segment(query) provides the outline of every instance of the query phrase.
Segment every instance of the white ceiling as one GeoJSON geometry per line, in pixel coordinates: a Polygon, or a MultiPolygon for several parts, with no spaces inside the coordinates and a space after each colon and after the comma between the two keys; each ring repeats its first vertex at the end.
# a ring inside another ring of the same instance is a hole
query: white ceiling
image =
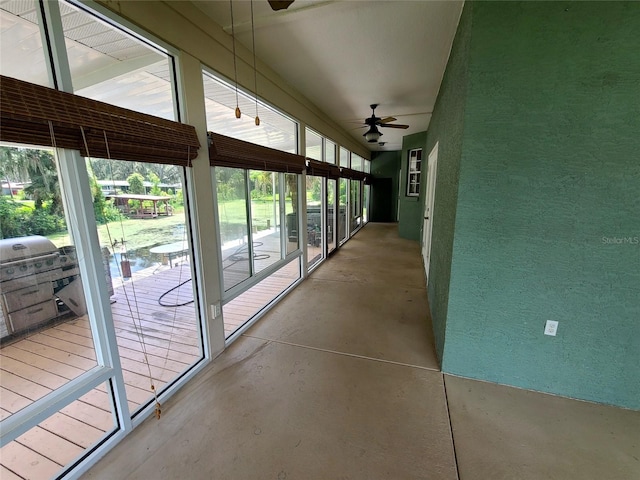
{"type": "MultiPolygon", "coordinates": [[[[284,79],[370,150],[401,150],[402,136],[427,130],[463,5],[463,1],[423,1],[362,0],[340,1],[297,0],[286,10],[273,12],[266,0],[253,0],[256,56],[268,65],[284,79]],[[381,129],[385,145],[367,144],[362,135],[367,130],[359,126],[371,113],[369,106],[372,102],[380,104],[375,114],[380,117],[392,116],[398,118],[396,123],[409,124],[409,130],[381,129]]],[[[234,28],[237,41],[252,51],[251,2],[233,0],[234,28]]],[[[231,34],[230,1],[196,1],[192,4],[231,34]]]]}

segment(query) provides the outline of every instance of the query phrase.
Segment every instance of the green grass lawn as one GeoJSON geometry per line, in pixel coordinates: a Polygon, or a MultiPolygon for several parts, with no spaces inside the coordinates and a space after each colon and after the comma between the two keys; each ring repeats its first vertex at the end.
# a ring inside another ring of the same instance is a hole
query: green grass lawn
{"type": "MultiPolygon", "coordinates": [[[[98,232],[101,246],[107,246],[112,245],[114,240],[120,241],[124,237],[128,250],[151,247],[155,245],[175,242],[183,239],[185,220],[183,210],[176,210],[172,216],[160,216],[156,218],[142,219],[128,219],[121,221],[111,222],[107,225],[98,225],[98,232]]],[[[63,232],[47,236],[57,247],[71,244],[68,232],[63,232]]]]}

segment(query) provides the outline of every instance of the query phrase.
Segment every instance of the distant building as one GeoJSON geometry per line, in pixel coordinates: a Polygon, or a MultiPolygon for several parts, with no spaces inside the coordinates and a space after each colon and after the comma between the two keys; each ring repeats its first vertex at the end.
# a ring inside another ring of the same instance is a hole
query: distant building
{"type": "MultiPolygon", "coordinates": [[[[104,195],[113,195],[119,193],[127,193],[129,190],[129,183],[125,180],[97,180],[97,183],[100,187],[104,195]]],[[[174,193],[182,188],[180,184],[173,184],[159,183],[158,186],[164,193],[171,189],[174,193]]],[[[145,188],[145,193],[148,194],[153,187],[152,183],[148,181],[144,181],[143,184],[145,188]]]]}
{"type": "Polygon", "coordinates": [[[1,182],[1,195],[18,195],[28,184],[23,183],[9,182],[1,182]]]}

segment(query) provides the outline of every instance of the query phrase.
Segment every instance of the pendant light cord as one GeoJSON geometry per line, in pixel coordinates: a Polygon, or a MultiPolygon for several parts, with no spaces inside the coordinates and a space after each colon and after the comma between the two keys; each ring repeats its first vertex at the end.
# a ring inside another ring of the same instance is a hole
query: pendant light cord
{"type": "Polygon", "coordinates": [[[230,0],[231,25],[232,31],[232,49],[233,53],[234,75],[235,85],[236,107],[236,116],[238,117],[239,108],[238,95],[237,65],[236,57],[235,40],[234,22],[233,9],[233,2],[234,1],[230,0]]]}
{"type": "Polygon", "coordinates": [[[251,0],[250,4],[251,10],[251,16],[252,38],[253,64],[254,72],[254,90],[255,96],[256,118],[255,123],[259,126],[258,106],[257,91],[257,80],[256,57],[255,36],[254,21],[254,17],[253,0],[251,0]]]}

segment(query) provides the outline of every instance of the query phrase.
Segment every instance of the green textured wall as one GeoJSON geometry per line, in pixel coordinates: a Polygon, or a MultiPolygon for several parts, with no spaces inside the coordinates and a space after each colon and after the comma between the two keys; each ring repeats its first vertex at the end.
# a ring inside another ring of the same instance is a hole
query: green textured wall
{"type": "MultiPolygon", "coordinates": [[[[391,203],[394,216],[394,221],[397,221],[398,187],[398,178],[400,167],[401,151],[386,151],[384,152],[372,152],[371,169],[371,173],[373,177],[380,178],[391,178],[393,188],[392,193],[392,198],[386,200],[391,203]]],[[[375,214],[374,207],[372,204],[372,219],[375,214]]]]}
{"type": "MultiPolygon", "coordinates": [[[[410,197],[406,195],[407,181],[408,157],[408,152],[410,149],[423,148],[423,165],[426,165],[426,132],[420,132],[403,137],[403,147],[401,160],[400,183],[399,207],[398,230],[400,237],[416,241],[420,241],[422,222],[423,198],[422,194],[418,197],[410,197]]],[[[424,182],[426,175],[421,173],[421,182],[424,182]]],[[[424,168],[422,172],[427,172],[424,168]]]]}
{"type": "MultiPolygon", "coordinates": [[[[438,142],[438,168],[434,207],[428,292],[437,353],[441,363],[445,341],[445,331],[449,294],[450,274],[458,191],[458,183],[464,122],[464,110],[468,77],[467,65],[470,36],[471,19],[470,10],[465,7],[461,17],[428,131],[424,170],[426,173],[426,158],[438,142]]],[[[422,196],[426,193],[426,174],[422,186],[422,196]]]]}
{"type": "Polygon", "coordinates": [[[443,370],[455,374],[629,408],[640,409],[640,3],[606,2],[472,2],[464,7],[472,17],[468,83],[449,295],[443,370]],[[542,335],[546,319],[560,321],[556,338],[542,335]]]}

